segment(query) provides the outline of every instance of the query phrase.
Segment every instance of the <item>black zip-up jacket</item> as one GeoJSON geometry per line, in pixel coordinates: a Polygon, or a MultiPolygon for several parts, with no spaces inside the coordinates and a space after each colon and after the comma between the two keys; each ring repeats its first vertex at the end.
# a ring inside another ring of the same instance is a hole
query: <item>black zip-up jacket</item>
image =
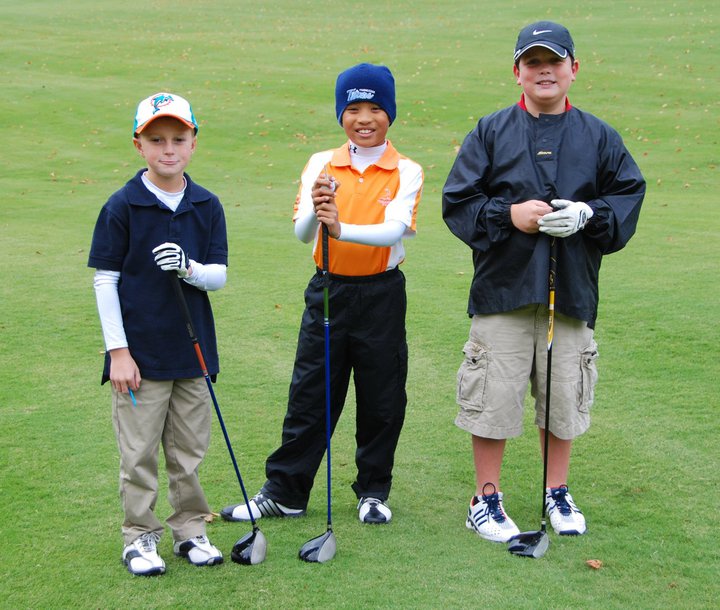
{"type": "Polygon", "coordinates": [[[442,204],[443,218],[452,233],[472,248],[474,269],[468,307],[469,315],[507,312],[532,303],[547,304],[550,238],[543,233],[527,234],[513,227],[510,216],[510,205],[536,198],[548,202],[554,198],[586,202],[595,213],[584,229],[566,238],[557,238],[558,246],[555,307],[558,312],[587,322],[594,329],[598,304],[598,279],[602,256],[622,249],[635,232],[646,185],[638,167],[615,130],[595,116],[570,106],[563,114],[533,116],[518,104],[483,117],[465,139],[444,186],[442,204]]]}

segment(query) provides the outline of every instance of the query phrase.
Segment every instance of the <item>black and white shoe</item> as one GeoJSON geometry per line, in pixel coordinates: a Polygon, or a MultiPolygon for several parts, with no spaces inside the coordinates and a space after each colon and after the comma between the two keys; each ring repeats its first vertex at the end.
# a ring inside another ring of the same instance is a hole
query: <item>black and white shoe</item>
{"type": "Polygon", "coordinates": [[[189,562],[196,566],[209,566],[223,564],[223,557],[219,549],[210,543],[209,539],[204,535],[194,537],[174,543],[174,552],[176,556],[187,558],[189,562]]]}
{"type": "Polygon", "coordinates": [[[122,555],[122,562],[131,574],[139,576],[151,576],[164,574],[165,570],[165,562],[157,552],[157,544],[161,537],[156,532],[146,532],[135,539],[132,543],[125,546],[122,555]]]}
{"type": "Polygon", "coordinates": [[[359,512],[359,520],[364,523],[373,524],[385,524],[390,522],[392,518],[392,512],[389,507],[384,501],[371,497],[364,497],[360,499],[357,507],[359,512]]]}
{"type": "MultiPolygon", "coordinates": [[[[261,490],[248,502],[252,511],[252,516],[255,520],[265,517],[299,517],[306,514],[306,509],[301,509],[288,507],[276,502],[264,495],[261,490]]],[[[247,504],[243,503],[228,506],[222,509],[220,513],[222,518],[228,521],[251,521],[250,515],[247,504]]]]}

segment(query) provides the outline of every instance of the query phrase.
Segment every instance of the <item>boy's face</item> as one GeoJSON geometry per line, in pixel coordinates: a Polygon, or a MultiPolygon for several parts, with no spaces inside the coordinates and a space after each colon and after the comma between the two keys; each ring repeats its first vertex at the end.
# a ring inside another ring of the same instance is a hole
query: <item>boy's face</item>
{"type": "Polygon", "coordinates": [[[359,102],[349,104],[345,109],[342,115],[342,126],[349,139],[355,144],[362,147],[372,147],[382,145],[385,141],[390,124],[389,115],[379,106],[371,102],[359,102]]]}
{"type": "Polygon", "coordinates": [[[513,69],[518,84],[523,88],[526,104],[531,114],[558,114],[564,112],[567,93],[576,76],[580,64],[569,56],[563,59],[550,50],[542,47],[533,47],[521,56],[518,63],[513,69]]]}
{"type": "Polygon", "coordinates": [[[133,141],[136,148],[148,164],[148,177],[152,183],[161,189],[170,192],[177,192],[183,189],[183,173],[190,160],[196,145],[196,138],[193,130],[175,118],[169,117],[160,117],[149,124],[133,141]]]}

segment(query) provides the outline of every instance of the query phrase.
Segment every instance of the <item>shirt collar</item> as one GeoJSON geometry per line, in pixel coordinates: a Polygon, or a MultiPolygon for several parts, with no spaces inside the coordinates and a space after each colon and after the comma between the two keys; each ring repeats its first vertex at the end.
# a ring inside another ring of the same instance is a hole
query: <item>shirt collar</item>
{"type": "MultiPolygon", "coordinates": [[[[145,187],[142,180],[142,176],[147,170],[147,168],[142,168],[136,174],[127,184],[131,204],[142,206],[154,206],[158,205],[158,198],[145,187]]],[[[188,174],[184,172],[184,176],[186,183],[185,192],[183,200],[188,201],[194,205],[209,201],[213,195],[210,192],[193,182],[188,174]]],[[[185,205],[181,203],[181,206],[185,205]]]]}
{"type": "MultiPolygon", "coordinates": [[[[386,170],[393,170],[398,167],[400,156],[397,150],[395,149],[390,140],[386,140],[387,144],[387,148],[379,160],[374,165],[386,170]]],[[[348,167],[351,166],[351,162],[349,149],[350,141],[339,148],[335,149],[332,156],[331,165],[338,167],[344,166],[348,167]]]]}
{"type": "MultiPolygon", "coordinates": [[[[520,100],[518,104],[523,110],[528,111],[525,100],[525,97],[524,92],[521,96],[520,100]]],[[[565,102],[565,112],[569,111],[572,107],[569,101],[569,99],[566,95],[565,102]]]]}

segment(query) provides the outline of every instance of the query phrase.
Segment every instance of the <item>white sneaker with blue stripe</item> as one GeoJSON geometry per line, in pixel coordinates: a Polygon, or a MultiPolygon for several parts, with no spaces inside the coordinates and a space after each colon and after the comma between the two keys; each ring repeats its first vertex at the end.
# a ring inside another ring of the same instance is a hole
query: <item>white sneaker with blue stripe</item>
{"type": "Polygon", "coordinates": [[[495,486],[491,483],[487,483],[483,488],[481,496],[474,496],[471,501],[466,522],[466,527],[473,530],[481,537],[491,541],[505,543],[513,536],[520,533],[519,529],[509,516],[505,513],[502,501],[503,497],[502,492],[497,492],[495,486]],[[491,488],[491,493],[486,493],[487,488],[491,488]]]}
{"type": "Polygon", "coordinates": [[[566,484],[558,487],[546,489],[546,510],[553,528],[558,535],[581,535],[585,533],[587,529],[584,515],[574,502],[566,484]]]}

